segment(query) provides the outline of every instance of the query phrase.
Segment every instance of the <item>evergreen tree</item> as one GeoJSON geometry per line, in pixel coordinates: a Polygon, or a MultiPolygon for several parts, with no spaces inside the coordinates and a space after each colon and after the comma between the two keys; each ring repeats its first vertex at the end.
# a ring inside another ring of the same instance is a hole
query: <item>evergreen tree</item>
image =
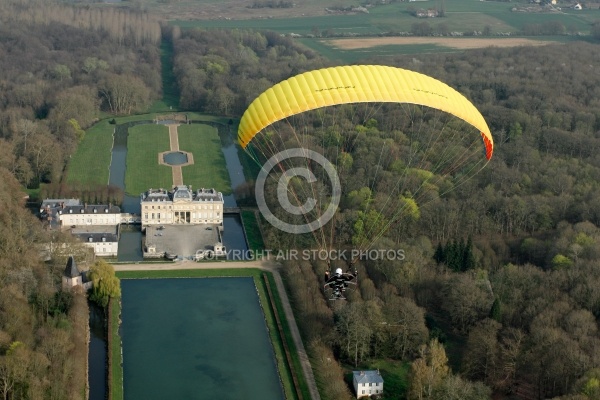
{"type": "Polygon", "coordinates": [[[438,244],[435,252],[433,257],[437,264],[438,264],[442,263],[446,261],[445,258],[444,249],[440,241],[438,244]]]}
{"type": "Polygon", "coordinates": [[[473,247],[472,240],[471,236],[469,236],[463,252],[463,271],[474,269],[476,265],[475,260],[473,253],[473,247]]]}
{"type": "Polygon", "coordinates": [[[446,245],[445,251],[445,256],[446,264],[451,270],[456,271],[460,271],[460,261],[461,257],[460,254],[459,243],[453,240],[446,245]]]}
{"type": "Polygon", "coordinates": [[[489,317],[494,320],[498,322],[502,323],[502,307],[500,299],[496,297],[491,307],[489,317]]]}

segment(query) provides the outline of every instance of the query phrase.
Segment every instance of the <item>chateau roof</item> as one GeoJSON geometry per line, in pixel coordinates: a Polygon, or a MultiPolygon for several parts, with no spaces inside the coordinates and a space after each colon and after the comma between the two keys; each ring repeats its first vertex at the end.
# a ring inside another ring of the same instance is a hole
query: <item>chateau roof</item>
{"type": "Polygon", "coordinates": [[[206,201],[219,202],[223,202],[223,198],[222,193],[213,188],[202,188],[195,191],[192,190],[191,186],[181,185],[174,187],[172,191],[168,191],[164,189],[150,189],[141,196],[142,202],[158,202],[179,201],[202,202],[206,201]]]}

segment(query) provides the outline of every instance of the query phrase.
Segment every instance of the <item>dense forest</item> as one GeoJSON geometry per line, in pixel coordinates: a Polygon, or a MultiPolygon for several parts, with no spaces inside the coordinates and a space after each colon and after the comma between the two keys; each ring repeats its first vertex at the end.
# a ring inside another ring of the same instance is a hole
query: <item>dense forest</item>
{"type": "Polygon", "coordinates": [[[0,214],[0,399],[82,399],[86,392],[87,372],[87,344],[88,306],[85,294],[81,292],[60,292],[60,280],[65,266],[66,256],[63,252],[54,252],[47,262],[41,260],[40,254],[52,240],[58,246],[65,244],[65,250],[79,253],[81,249],[68,238],[60,235],[51,236],[41,228],[41,224],[24,205],[24,194],[21,186],[8,170],[0,167],[0,196],[3,206],[0,214]]]}
{"type": "MultiPolygon", "coordinates": [[[[487,168],[459,188],[420,207],[420,218],[396,229],[390,229],[378,244],[404,250],[404,260],[358,262],[359,288],[345,305],[326,303],[319,285],[327,265],[323,262],[291,261],[284,270],[304,325],[304,332],[315,357],[337,358],[348,365],[368,367],[370,360],[384,358],[411,360],[409,399],[487,398],[489,393],[520,394],[537,398],[596,398],[598,394],[599,340],[597,318],[600,314],[598,255],[600,249],[599,174],[598,156],[600,123],[597,100],[600,75],[600,61],[596,45],[583,43],[573,46],[476,50],[458,54],[377,60],[371,62],[396,65],[428,74],[449,83],[474,101],[488,120],[496,142],[494,157],[487,168]],[[454,348],[449,361],[439,342],[454,348]]],[[[359,154],[372,162],[355,163],[357,169],[350,172],[352,188],[344,196],[356,196],[357,190],[371,187],[368,180],[374,176],[358,169],[370,165],[381,167],[379,145],[371,145],[371,153],[359,154]]],[[[356,226],[361,204],[348,198],[342,204],[340,225],[356,226]]],[[[366,146],[388,136],[388,132],[371,129],[362,144],[366,146]]],[[[333,384],[324,389],[327,398],[341,398],[347,387],[333,384]]],[[[267,234],[271,244],[290,245],[289,238],[273,230],[267,234]]],[[[384,174],[380,172],[375,193],[390,190],[384,174]]],[[[329,364],[319,372],[325,376],[336,375],[329,364]]]]}
{"type": "Polygon", "coordinates": [[[0,67],[3,72],[0,82],[0,144],[4,150],[0,156],[0,167],[6,168],[26,187],[37,188],[40,183],[59,182],[69,157],[88,128],[96,121],[102,111],[123,114],[144,110],[152,100],[160,97],[161,89],[159,41],[160,43],[160,23],[144,14],[121,11],[65,7],[45,2],[8,2],[0,4],[0,67]]]}
{"type": "Polygon", "coordinates": [[[44,183],[61,181],[70,155],[74,152],[86,129],[98,120],[101,112],[128,113],[142,110],[161,93],[159,48],[160,26],[156,20],[142,13],[65,7],[47,2],[3,1],[0,5],[0,145],[0,197],[2,204],[0,211],[0,398],[5,400],[32,399],[86,399],[87,381],[88,303],[85,293],[61,291],[61,278],[68,255],[75,255],[78,262],[91,264],[93,256],[69,235],[43,230],[40,222],[25,205],[25,188],[35,188],[44,183]]]}
{"type": "MultiPolygon", "coordinates": [[[[597,397],[600,360],[597,318],[600,314],[600,296],[597,259],[600,251],[600,166],[597,151],[600,146],[600,116],[598,105],[600,82],[600,58],[597,45],[584,42],[568,46],[556,45],[532,48],[486,49],[446,55],[424,55],[367,61],[420,71],[450,84],[476,103],[491,127],[497,145],[491,164],[467,183],[421,207],[418,221],[389,230],[379,243],[404,250],[405,260],[359,262],[359,288],[345,305],[328,303],[320,286],[326,262],[291,261],[284,270],[319,379],[330,383],[321,387],[325,398],[351,397],[341,369],[334,368],[329,360],[337,359],[345,364],[367,367],[372,359],[389,358],[411,362],[409,399],[488,398],[492,393],[549,398],[593,398],[597,397]],[[440,343],[453,347],[449,358],[440,343]]],[[[195,30],[175,34],[175,70],[181,90],[181,104],[224,114],[239,114],[255,95],[275,83],[302,71],[322,67],[328,64],[285,38],[270,34],[195,30]]],[[[367,165],[381,166],[378,141],[388,137],[390,132],[360,125],[343,134],[355,135],[369,151],[351,155],[356,159],[341,204],[339,226],[354,227],[362,204],[354,199],[371,177],[367,165]]],[[[306,244],[264,224],[269,248],[299,247],[306,244]]],[[[381,171],[375,194],[389,187],[381,171]]]]}
{"type": "MultiPolygon", "coordinates": [[[[327,304],[319,284],[326,263],[293,262],[284,269],[315,359],[338,358],[353,365],[367,365],[370,358],[393,358],[413,361],[410,398],[478,398],[489,396],[492,390],[507,394],[523,389],[545,398],[571,394],[593,397],[599,364],[597,323],[600,301],[596,276],[600,221],[597,149],[599,145],[598,92],[600,85],[600,61],[595,44],[582,43],[568,47],[559,45],[537,48],[487,49],[442,56],[425,55],[370,61],[424,72],[450,84],[474,101],[488,120],[496,141],[495,155],[488,167],[465,185],[421,208],[419,220],[407,229],[393,229],[381,240],[405,251],[405,260],[363,263],[359,266],[360,288],[345,306],[327,304]],[[433,338],[443,342],[450,337],[464,341],[464,348],[453,354],[454,375],[449,373],[444,353],[433,338]],[[449,254],[456,248],[469,249],[471,262],[456,262],[449,254]],[[419,370],[440,362],[439,375],[420,378],[419,370]],[[436,248],[447,256],[435,259],[436,248]],[[469,384],[467,379],[487,385],[469,384]]],[[[269,39],[258,34],[190,31],[182,34],[176,42],[205,55],[192,63],[190,52],[176,52],[179,84],[196,79],[221,85],[230,96],[227,101],[209,105],[213,86],[204,84],[193,94],[182,90],[181,103],[207,107],[221,113],[235,113],[251,97],[241,84],[262,78],[253,93],[297,72],[325,65],[322,61],[291,46],[270,48],[269,39]],[[261,76],[248,71],[236,76],[242,58],[253,60],[262,55],[285,50],[287,62],[275,69],[267,63],[270,74],[261,76]],[[208,79],[227,70],[227,79],[208,79]]],[[[266,233],[270,246],[284,248],[299,244],[274,229],[266,233]]],[[[361,203],[345,199],[341,213],[352,227],[357,214],[350,205],[358,209],[361,203]]],[[[346,385],[341,383],[324,388],[327,399],[350,395],[346,385]]],[[[381,146],[373,145],[357,166],[376,165],[381,146]]],[[[358,170],[349,173],[353,178],[347,196],[368,185],[358,170]]],[[[367,141],[379,141],[388,133],[371,130],[367,141]]],[[[319,372],[329,380],[336,372],[328,364],[319,372]]],[[[378,192],[387,187],[383,178],[378,192]]],[[[186,90],[197,86],[185,83],[186,90]]]]}

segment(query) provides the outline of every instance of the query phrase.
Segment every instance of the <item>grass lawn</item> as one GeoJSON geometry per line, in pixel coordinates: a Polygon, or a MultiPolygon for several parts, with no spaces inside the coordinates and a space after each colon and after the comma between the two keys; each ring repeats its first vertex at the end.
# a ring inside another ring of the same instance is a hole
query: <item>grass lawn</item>
{"type": "Polygon", "coordinates": [[[134,126],[129,129],[127,159],[127,165],[125,177],[125,184],[126,192],[132,195],[138,195],[144,192],[150,188],[165,188],[170,189],[173,184],[171,167],[158,164],[158,153],[170,150],[168,129],[165,125],[153,124],[134,126]]]}
{"type": "Polygon", "coordinates": [[[383,399],[405,399],[408,389],[408,377],[410,369],[410,363],[391,360],[376,360],[369,364],[370,369],[379,369],[380,372],[384,380],[384,395],[383,399]]]}
{"type": "MultiPolygon", "coordinates": [[[[162,182],[154,182],[152,174],[135,163],[144,157],[144,153],[154,152],[155,145],[146,139],[154,136],[154,129],[164,129],[164,138],[166,145],[155,152],[152,162],[152,167],[158,169],[157,159],[159,151],[169,151],[168,129],[164,126],[151,123],[156,117],[165,116],[176,112],[165,109],[163,112],[117,117],[109,116],[88,129],[76,152],[71,155],[67,173],[67,183],[73,185],[81,185],[88,187],[99,185],[107,185],[109,180],[109,172],[115,125],[108,122],[114,119],[117,125],[139,121],[148,121],[150,124],[130,128],[128,142],[128,166],[131,161],[133,168],[128,168],[126,179],[138,179],[140,176],[150,181],[151,186],[144,186],[146,183],[135,185],[132,180],[127,187],[129,194],[138,195],[143,186],[142,193],[150,187],[158,187],[162,185],[167,188],[172,187],[172,176],[169,168],[163,167],[164,171],[157,176],[164,178],[162,182]],[[145,137],[141,137],[140,131],[146,132],[145,137]],[[165,184],[165,179],[168,174],[170,180],[165,184]],[[136,159],[131,158],[131,152],[135,154],[136,159]],[[140,167],[144,172],[143,177],[140,171],[140,167]]],[[[190,120],[227,124],[229,118],[193,112],[185,112],[190,120]]],[[[230,189],[227,185],[222,191],[230,194],[230,189]]],[[[229,182],[229,175],[225,173],[225,182],[229,182]]],[[[217,154],[221,154],[219,146],[217,154]]],[[[202,155],[197,159],[201,161],[202,155]]]]}
{"type": "Polygon", "coordinates": [[[194,164],[188,166],[182,167],[183,179],[185,184],[190,185],[194,188],[215,188],[224,194],[231,194],[231,185],[229,176],[226,165],[225,159],[221,150],[221,142],[216,128],[208,125],[198,124],[184,125],[178,127],[179,146],[180,150],[191,152],[194,156],[194,164]]]}
{"type": "MultiPolygon", "coordinates": [[[[276,289],[276,285],[272,273],[267,273],[269,285],[272,289],[271,292],[273,296],[273,301],[279,315],[283,333],[286,341],[291,357],[292,368],[296,372],[296,376],[298,380],[298,385],[303,398],[307,400],[311,398],[309,389],[302,371],[302,367],[298,352],[294,342],[288,322],[283,311],[283,307],[279,293],[276,289]]],[[[290,367],[286,361],[285,364],[290,367]]]]}
{"type": "Polygon", "coordinates": [[[352,387],[352,392],[354,392],[353,385],[353,376],[352,371],[359,370],[379,370],[384,380],[384,393],[381,400],[401,400],[406,398],[409,383],[408,378],[410,370],[410,363],[394,360],[380,359],[371,360],[368,364],[360,365],[356,368],[352,366],[344,365],[346,382],[352,387]]]}
{"type": "MultiPolygon", "coordinates": [[[[287,362],[282,341],[287,339],[287,344],[292,354],[292,363],[300,382],[301,390],[305,398],[309,398],[308,391],[302,372],[298,355],[291,336],[287,332],[284,338],[280,337],[275,318],[267,295],[266,284],[262,276],[264,272],[258,269],[250,268],[246,269],[222,269],[168,270],[136,271],[121,271],[116,273],[117,277],[121,279],[173,278],[221,277],[253,277],[257,290],[272,344],[274,348],[276,361],[286,398],[291,399],[297,399],[289,366],[287,362]]],[[[279,317],[285,331],[289,331],[287,322],[276,287],[273,280],[272,274],[267,272],[269,283],[279,317]]],[[[117,331],[113,331],[113,343],[121,343],[117,331]]],[[[112,400],[123,400],[115,396],[112,400]]],[[[119,358],[121,350],[119,346],[119,358]]]]}
{"type": "Polygon", "coordinates": [[[110,348],[111,366],[111,376],[108,377],[109,381],[110,389],[112,396],[112,400],[123,400],[124,396],[123,389],[123,372],[121,346],[122,348],[121,339],[119,333],[121,308],[120,303],[120,299],[115,299],[110,302],[111,312],[110,328],[109,335],[111,335],[110,348]]]}
{"type": "Polygon", "coordinates": [[[104,185],[108,184],[110,167],[114,125],[109,124],[108,119],[99,122],[87,130],[85,135],[76,152],[71,157],[68,168],[67,177],[67,183],[71,184],[100,185],[104,185]]]}
{"type": "Polygon", "coordinates": [[[245,210],[241,212],[242,221],[247,235],[248,244],[251,251],[257,251],[264,250],[265,247],[260,229],[254,211],[249,210],[245,210]]]}

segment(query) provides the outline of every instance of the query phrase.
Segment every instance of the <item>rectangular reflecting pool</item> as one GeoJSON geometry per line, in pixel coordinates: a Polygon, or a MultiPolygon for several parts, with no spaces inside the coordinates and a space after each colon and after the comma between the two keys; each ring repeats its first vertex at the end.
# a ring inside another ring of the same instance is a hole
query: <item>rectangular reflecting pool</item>
{"type": "Polygon", "coordinates": [[[184,279],[121,279],[122,293],[121,333],[123,345],[124,393],[125,400],[152,399],[283,399],[284,395],[275,363],[274,354],[254,283],[253,278],[188,278],[184,279]]]}

